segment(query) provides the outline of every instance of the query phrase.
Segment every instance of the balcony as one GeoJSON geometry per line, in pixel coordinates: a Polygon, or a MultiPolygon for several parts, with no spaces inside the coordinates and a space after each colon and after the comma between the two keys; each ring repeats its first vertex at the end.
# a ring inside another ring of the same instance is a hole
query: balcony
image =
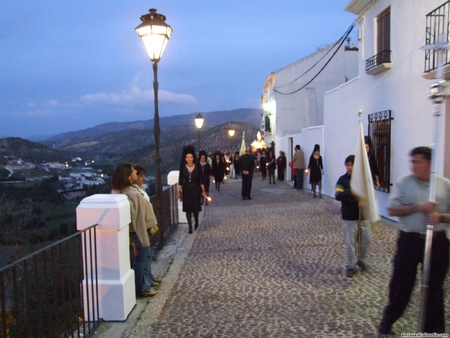
{"type": "MultiPolygon", "coordinates": [[[[445,3],[426,15],[426,30],[425,45],[435,45],[440,43],[449,44],[449,26],[450,22],[449,17],[450,5],[450,1],[445,3]]],[[[442,59],[438,60],[439,54],[437,50],[425,50],[425,54],[424,73],[423,78],[432,79],[436,77],[436,71],[439,65],[444,66],[443,75],[447,81],[450,79],[450,56],[448,50],[442,52],[442,59]]]]}
{"type": "Polygon", "coordinates": [[[379,74],[380,73],[388,69],[392,68],[391,55],[391,51],[389,50],[385,50],[373,56],[365,61],[365,68],[366,74],[373,75],[379,74]]]}

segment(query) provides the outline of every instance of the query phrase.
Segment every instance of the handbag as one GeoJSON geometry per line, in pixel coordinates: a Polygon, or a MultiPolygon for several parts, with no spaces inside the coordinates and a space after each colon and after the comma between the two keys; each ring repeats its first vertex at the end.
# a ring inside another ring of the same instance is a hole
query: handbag
{"type": "Polygon", "coordinates": [[[150,229],[150,233],[153,237],[159,230],[159,229],[157,225],[153,225],[150,229]]]}

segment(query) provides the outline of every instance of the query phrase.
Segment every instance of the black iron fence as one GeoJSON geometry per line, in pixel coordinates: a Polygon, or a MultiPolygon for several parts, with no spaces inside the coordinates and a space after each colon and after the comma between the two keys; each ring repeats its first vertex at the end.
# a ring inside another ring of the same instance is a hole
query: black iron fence
{"type": "MultiPolygon", "coordinates": [[[[433,45],[441,43],[449,43],[449,33],[450,1],[448,1],[426,15],[426,28],[425,45],[433,45]]],[[[438,50],[425,50],[425,59],[424,72],[427,73],[436,70],[438,66],[438,50]]],[[[444,56],[442,61],[442,65],[446,65],[450,63],[450,56],[448,50],[444,52],[444,56]]]]}
{"type": "Polygon", "coordinates": [[[365,61],[365,70],[366,72],[375,67],[384,63],[390,63],[391,61],[391,51],[389,50],[385,50],[371,57],[365,61]]]}
{"type": "MultiPolygon", "coordinates": [[[[85,337],[90,335],[100,323],[99,312],[96,234],[96,224],[83,231],[79,231],[71,236],[47,246],[12,263],[0,268],[0,338],[21,337],[85,337]]],[[[153,238],[151,242],[154,260],[178,225],[177,185],[173,185],[162,191],[160,202],[160,214],[158,222],[159,231],[153,238]]],[[[156,196],[151,196],[151,202],[156,210],[156,196]]]]}
{"type": "Polygon", "coordinates": [[[47,246],[0,269],[0,337],[85,337],[90,335],[100,322],[98,304],[96,248],[96,226],[94,225],[87,229],[76,233],[69,237],[47,246]]]}
{"type": "MultiPolygon", "coordinates": [[[[158,221],[159,232],[151,238],[152,254],[153,259],[155,260],[160,249],[162,249],[167,240],[175,230],[178,225],[178,212],[177,191],[177,185],[171,185],[169,188],[163,189],[161,196],[160,207],[160,218],[158,221]]],[[[156,210],[157,206],[157,202],[156,195],[151,196],[150,200],[155,210],[156,210]]]]}

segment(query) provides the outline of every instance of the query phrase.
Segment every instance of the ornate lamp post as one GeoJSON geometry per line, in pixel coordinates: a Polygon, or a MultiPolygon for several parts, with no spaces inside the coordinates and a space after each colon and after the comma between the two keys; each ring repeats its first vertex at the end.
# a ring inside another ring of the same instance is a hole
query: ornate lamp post
{"type": "Polygon", "coordinates": [[[234,129],[230,129],[229,128],[228,133],[230,137],[230,151],[232,151],[232,138],[235,134],[235,130],[234,129]]]}
{"type": "Polygon", "coordinates": [[[161,156],[160,158],[160,126],[158,106],[158,90],[157,69],[157,65],[165,49],[167,42],[173,29],[165,23],[166,18],[164,15],[156,13],[156,9],[150,9],[148,14],[142,15],[140,18],[142,22],[136,29],[137,32],[143,43],[153,65],[154,81],[153,80],[154,98],[154,128],[155,150],[155,163],[157,171],[156,175],[157,191],[157,216],[160,217],[160,200],[162,189],[161,156]]]}
{"type": "Polygon", "coordinates": [[[198,150],[199,152],[201,148],[200,135],[200,131],[202,127],[204,122],[204,118],[203,118],[202,114],[198,113],[195,119],[195,123],[197,128],[198,128],[198,150]]]}

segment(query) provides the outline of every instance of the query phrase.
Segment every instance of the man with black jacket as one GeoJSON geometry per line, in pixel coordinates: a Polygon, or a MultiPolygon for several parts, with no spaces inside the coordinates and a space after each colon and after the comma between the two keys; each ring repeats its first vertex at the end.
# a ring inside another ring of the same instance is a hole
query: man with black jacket
{"type": "Polygon", "coordinates": [[[366,270],[366,265],[363,260],[365,256],[371,240],[371,230],[369,222],[361,220],[361,248],[360,252],[357,252],[357,245],[359,213],[359,203],[351,191],[350,182],[355,156],[350,154],[345,160],[346,173],[339,178],[336,184],[335,191],[335,196],[336,200],[341,201],[341,210],[343,223],[344,235],[346,250],[346,277],[353,277],[356,272],[356,266],[359,266],[362,270],[366,270]]]}
{"type": "Polygon", "coordinates": [[[242,199],[244,200],[246,199],[251,200],[251,193],[253,173],[255,165],[255,160],[251,153],[251,147],[246,147],[246,153],[239,158],[238,163],[239,169],[241,173],[242,181],[242,199]]]}

